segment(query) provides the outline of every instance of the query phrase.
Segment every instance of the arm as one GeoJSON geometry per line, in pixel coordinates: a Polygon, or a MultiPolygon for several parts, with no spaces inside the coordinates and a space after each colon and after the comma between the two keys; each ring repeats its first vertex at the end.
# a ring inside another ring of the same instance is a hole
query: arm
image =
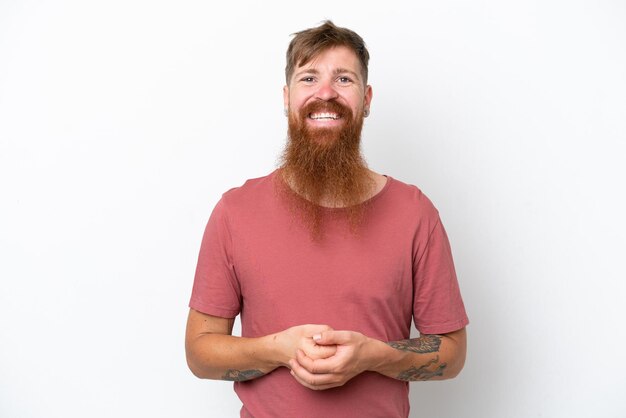
{"type": "Polygon", "coordinates": [[[298,351],[296,359],[289,362],[293,375],[301,384],[312,389],[321,390],[343,385],[353,377],[365,371],[374,371],[389,377],[405,381],[426,380],[441,380],[455,377],[463,368],[466,350],[466,333],[464,329],[441,335],[423,335],[418,338],[387,343],[367,337],[360,333],[348,331],[327,331],[313,337],[317,344],[337,344],[337,351],[334,356],[324,359],[310,359],[303,351],[298,351]]]}
{"type": "Polygon", "coordinates": [[[417,338],[387,343],[388,346],[397,351],[385,358],[381,348],[382,360],[376,369],[380,373],[401,380],[411,381],[420,380],[442,380],[456,377],[463,368],[466,355],[466,331],[465,328],[447,334],[437,335],[422,335],[417,338]]]}
{"type": "Polygon", "coordinates": [[[312,335],[331,329],[322,325],[306,325],[293,327],[281,332],[257,338],[247,338],[231,336],[234,319],[212,316],[190,309],[187,324],[185,344],[187,362],[190,369],[197,377],[201,378],[240,381],[248,380],[262,376],[281,366],[287,366],[289,359],[294,358],[298,349],[308,353],[313,358],[327,357],[335,353],[335,346],[323,347],[315,344],[312,339],[312,335]]]}

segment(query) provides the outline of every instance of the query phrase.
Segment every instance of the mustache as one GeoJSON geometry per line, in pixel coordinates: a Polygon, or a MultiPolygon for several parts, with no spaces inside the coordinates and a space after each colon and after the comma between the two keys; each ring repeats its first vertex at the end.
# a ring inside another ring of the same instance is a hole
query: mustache
{"type": "Polygon", "coordinates": [[[336,113],[342,118],[346,118],[351,119],[353,115],[352,114],[352,110],[348,107],[338,102],[334,99],[326,101],[320,101],[320,100],[312,102],[306,105],[301,109],[300,114],[301,118],[306,118],[309,114],[313,113],[324,112],[329,112],[336,113]]]}

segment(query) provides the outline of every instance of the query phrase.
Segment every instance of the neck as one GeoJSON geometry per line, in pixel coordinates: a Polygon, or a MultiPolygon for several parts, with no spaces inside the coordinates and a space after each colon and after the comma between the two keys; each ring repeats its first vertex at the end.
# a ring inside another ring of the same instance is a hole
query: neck
{"type": "MultiPolygon", "coordinates": [[[[334,197],[332,193],[323,193],[321,196],[314,200],[299,191],[299,188],[295,180],[285,169],[281,169],[280,172],[282,178],[291,191],[300,197],[319,206],[327,208],[342,208],[352,205],[334,197]]],[[[386,177],[371,170],[367,169],[367,176],[365,180],[367,191],[361,198],[358,204],[360,204],[370,199],[381,191],[384,187],[387,181],[386,177]]]]}

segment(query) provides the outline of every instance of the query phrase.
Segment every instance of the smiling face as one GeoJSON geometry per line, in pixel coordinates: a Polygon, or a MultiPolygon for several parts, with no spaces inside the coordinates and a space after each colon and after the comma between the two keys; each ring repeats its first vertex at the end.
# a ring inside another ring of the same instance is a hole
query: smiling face
{"type": "Polygon", "coordinates": [[[364,113],[364,109],[368,109],[372,98],[372,90],[370,85],[365,86],[361,65],[355,53],[350,49],[344,46],[336,46],[323,51],[319,55],[303,65],[295,68],[288,86],[284,86],[284,107],[289,110],[290,117],[294,117],[312,131],[320,129],[333,131],[345,126],[348,118],[352,117],[354,122],[362,120],[364,113]]]}
{"type": "Polygon", "coordinates": [[[294,69],[293,75],[284,90],[285,105],[288,109],[288,141],[282,156],[282,176],[294,194],[289,200],[296,212],[301,214],[313,237],[321,236],[323,221],[323,206],[345,207],[344,215],[353,229],[360,223],[364,209],[360,204],[370,196],[374,185],[360,150],[360,141],[364,110],[369,108],[372,95],[371,87],[365,85],[359,61],[351,49],[340,46],[324,50],[309,62],[294,69]]]}

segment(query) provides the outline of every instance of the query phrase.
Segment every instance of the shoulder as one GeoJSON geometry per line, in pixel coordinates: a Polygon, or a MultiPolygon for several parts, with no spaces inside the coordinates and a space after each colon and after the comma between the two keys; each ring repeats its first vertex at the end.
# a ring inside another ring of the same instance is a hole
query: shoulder
{"type": "Polygon", "coordinates": [[[274,183],[275,171],[267,175],[246,180],[242,186],[234,187],[223,193],[221,200],[229,206],[233,205],[246,204],[259,198],[267,195],[274,190],[274,183]]]}
{"type": "Polygon", "coordinates": [[[412,184],[406,183],[387,175],[388,179],[388,192],[385,197],[398,212],[405,212],[411,215],[419,215],[423,217],[434,218],[438,218],[439,214],[438,211],[432,202],[420,188],[412,184]]]}
{"type": "Polygon", "coordinates": [[[217,209],[229,218],[234,217],[239,218],[243,217],[246,218],[261,213],[266,213],[271,210],[274,204],[276,193],[275,181],[276,171],[265,176],[246,180],[241,186],[231,188],[222,195],[216,206],[217,209]]]}

